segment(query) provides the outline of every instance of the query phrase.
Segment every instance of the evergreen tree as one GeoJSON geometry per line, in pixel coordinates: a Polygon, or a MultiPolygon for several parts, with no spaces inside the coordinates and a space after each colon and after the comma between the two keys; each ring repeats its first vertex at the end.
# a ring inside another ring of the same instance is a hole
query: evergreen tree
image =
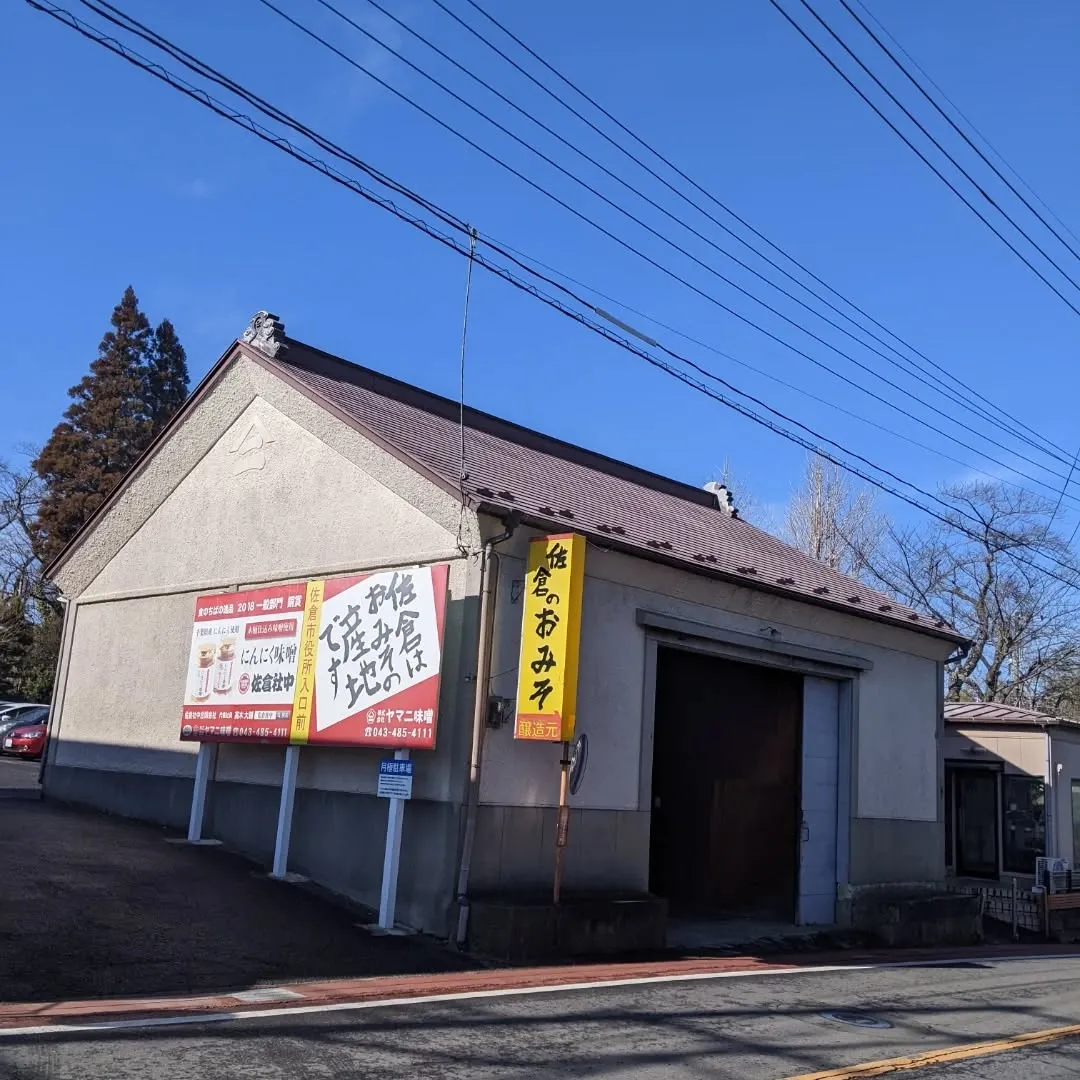
{"type": "Polygon", "coordinates": [[[103,338],[89,374],[69,392],[73,402],[32,465],[46,486],[35,523],[34,550],[44,564],[50,562],[104,500],[186,396],[186,361],[172,325],[164,320],[155,333],[140,308],[130,285],[111,315],[112,328],[103,338]]]}
{"type": "Polygon", "coordinates": [[[21,696],[28,701],[47,703],[51,699],[57,660],[60,650],[63,621],[62,615],[44,606],[39,617],[31,624],[28,644],[19,670],[18,683],[21,696]]]}
{"type": "Polygon", "coordinates": [[[172,324],[168,319],[163,319],[154,332],[147,360],[144,394],[147,415],[152,435],[156,435],[181,406],[187,397],[189,378],[185,352],[172,324]]]}
{"type": "Polygon", "coordinates": [[[0,597],[0,700],[20,699],[24,696],[21,690],[21,677],[32,640],[32,628],[27,616],[26,606],[20,596],[0,597]]]}

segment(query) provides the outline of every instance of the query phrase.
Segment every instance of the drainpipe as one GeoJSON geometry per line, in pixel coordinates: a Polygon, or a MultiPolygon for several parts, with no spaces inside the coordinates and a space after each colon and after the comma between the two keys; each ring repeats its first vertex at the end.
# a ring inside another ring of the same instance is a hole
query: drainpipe
{"type": "Polygon", "coordinates": [[[457,881],[458,918],[454,944],[463,948],[466,938],[469,914],[468,891],[479,801],[483,744],[487,718],[493,630],[499,566],[499,559],[494,547],[513,536],[520,519],[520,514],[512,513],[508,516],[506,530],[484,542],[482,550],[481,569],[478,653],[465,829],[457,881]]]}

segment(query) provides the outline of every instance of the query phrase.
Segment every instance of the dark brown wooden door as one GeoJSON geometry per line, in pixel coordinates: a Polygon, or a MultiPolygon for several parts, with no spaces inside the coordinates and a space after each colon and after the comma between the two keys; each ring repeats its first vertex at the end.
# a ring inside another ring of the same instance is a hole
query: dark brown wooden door
{"type": "Polygon", "coordinates": [[[799,758],[803,678],[795,674],[663,647],[658,653],[653,771],[650,889],[668,899],[674,911],[689,914],[752,912],[785,919],[794,918],[799,831],[799,758]]]}

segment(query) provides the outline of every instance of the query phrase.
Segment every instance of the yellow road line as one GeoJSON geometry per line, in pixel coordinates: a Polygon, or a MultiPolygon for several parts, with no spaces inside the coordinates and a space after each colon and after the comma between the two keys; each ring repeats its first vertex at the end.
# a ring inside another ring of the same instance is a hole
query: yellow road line
{"type": "Polygon", "coordinates": [[[963,1045],[902,1057],[866,1063],[791,1077],[787,1080],[845,1080],[857,1078],[882,1076],[895,1072],[906,1071],[933,1065],[946,1064],[1051,1042],[1080,1035],[1080,1025],[1070,1025],[1021,1035],[1006,1039],[963,1045]]]}

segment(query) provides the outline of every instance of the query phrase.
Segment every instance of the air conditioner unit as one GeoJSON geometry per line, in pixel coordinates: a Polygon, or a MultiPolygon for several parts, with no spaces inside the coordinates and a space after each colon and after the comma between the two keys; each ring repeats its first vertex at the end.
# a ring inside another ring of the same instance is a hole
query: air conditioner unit
{"type": "Polygon", "coordinates": [[[1055,893],[1067,891],[1072,887],[1070,866],[1068,860],[1057,858],[1037,857],[1035,870],[1036,884],[1041,886],[1051,893],[1055,893]]]}

